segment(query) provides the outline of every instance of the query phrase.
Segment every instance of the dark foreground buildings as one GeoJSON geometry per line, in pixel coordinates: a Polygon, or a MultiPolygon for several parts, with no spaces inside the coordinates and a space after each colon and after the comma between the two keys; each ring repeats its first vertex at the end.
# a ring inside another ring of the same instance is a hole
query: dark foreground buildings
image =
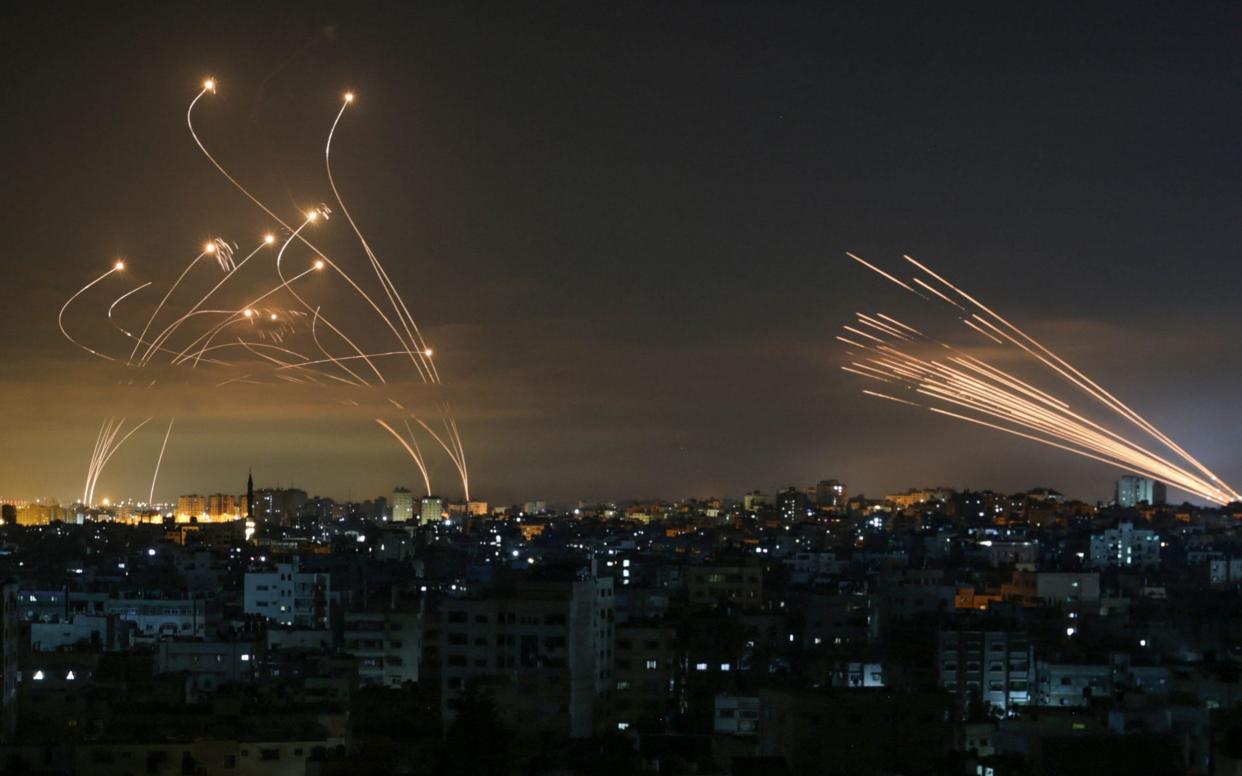
{"type": "Polygon", "coordinates": [[[743,500],[582,504],[559,511],[536,501],[512,507],[393,498],[394,521],[385,498],[357,505],[257,489],[245,505],[252,521],[187,517],[14,506],[0,533],[0,563],[8,579],[0,589],[0,772],[43,774],[957,774],[1242,774],[1242,537],[1237,528],[1242,508],[1212,509],[1139,500],[1132,506],[1082,504],[1045,488],[1014,495],[931,487],[871,500],[827,479],[815,487],[748,494],[743,500]]]}

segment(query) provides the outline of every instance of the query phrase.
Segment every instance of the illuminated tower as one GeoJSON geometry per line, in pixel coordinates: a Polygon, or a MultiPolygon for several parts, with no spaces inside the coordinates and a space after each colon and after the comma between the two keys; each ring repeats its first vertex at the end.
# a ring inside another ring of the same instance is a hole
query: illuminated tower
{"type": "Polygon", "coordinates": [[[247,519],[253,523],[254,517],[254,493],[252,471],[248,470],[247,493],[247,503],[246,507],[247,513],[247,519]]]}
{"type": "Polygon", "coordinates": [[[392,494],[392,522],[405,522],[414,519],[414,509],[415,499],[413,494],[405,487],[397,487],[392,494]]]}

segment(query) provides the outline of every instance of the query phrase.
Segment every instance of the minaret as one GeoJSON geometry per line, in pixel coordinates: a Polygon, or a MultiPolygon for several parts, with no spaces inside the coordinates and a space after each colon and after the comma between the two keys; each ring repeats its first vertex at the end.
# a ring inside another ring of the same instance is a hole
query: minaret
{"type": "Polygon", "coordinates": [[[254,502],[254,493],[252,471],[248,470],[247,493],[247,519],[253,522],[254,518],[254,512],[253,508],[254,502]]]}

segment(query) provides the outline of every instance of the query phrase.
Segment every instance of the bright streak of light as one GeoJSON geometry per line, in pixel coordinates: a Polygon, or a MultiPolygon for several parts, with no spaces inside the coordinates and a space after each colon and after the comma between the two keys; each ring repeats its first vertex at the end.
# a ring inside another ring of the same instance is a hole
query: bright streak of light
{"type": "MultiPolygon", "coordinates": [[[[866,378],[898,384],[928,399],[953,408],[920,404],[870,390],[862,391],[868,396],[921,407],[945,416],[1014,435],[1170,484],[1198,497],[1221,504],[1242,499],[1239,494],[1142,417],[1025,332],[924,265],[906,256],[913,265],[980,311],[959,320],[997,345],[1012,345],[1048,371],[1070,383],[1110,411],[1113,417],[1134,425],[1176,455],[1159,454],[1116,431],[1073,410],[1068,402],[972,355],[961,353],[880,312],[874,318],[858,313],[858,322],[874,331],[872,335],[847,325],[842,329],[864,339],[864,343],[838,335],[843,344],[875,355],[841,368],[866,378]],[[910,333],[951,350],[945,361],[922,359],[885,340],[911,342],[910,333]]],[[[919,277],[914,283],[965,312],[966,308],[919,277]]],[[[893,276],[853,255],[846,255],[901,286],[893,276]]]]}
{"type": "Polygon", "coordinates": [[[147,503],[154,504],[154,492],[160,468],[171,432],[175,418],[171,418],[156,461],[147,503]]]}
{"type": "MultiPolygon", "coordinates": [[[[217,162],[196,133],[192,113],[203,96],[216,93],[217,80],[207,77],[186,110],[186,123],[196,144],[219,173],[290,234],[276,254],[276,269],[282,283],[237,309],[202,309],[209,298],[227,282],[237,286],[238,270],[264,247],[277,244],[276,234],[263,234],[261,244],[239,262],[234,261],[235,244],[218,237],[205,242],[201,253],[185,266],[151,311],[137,336],[113,316],[120,302],[153,284],[147,281],[121,295],[106,308],[110,324],[134,343],[125,367],[147,367],[156,353],[172,354],[172,365],[207,363],[225,368],[236,365],[203,356],[211,350],[241,347],[273,365],[279,382],[324,384],[317,378],[331,379],[357,388],[371,385],[345,364],[350,360],[364,360],[381,384],[388,382],[371,358],[406,355],[426,384],[439,385],[440,379],[431,347],[426,344],[410,311],[345,205],[332,177],[331,150],[333,136],[346,107],[355,100],[354,92],[346,92],[325,146],[325,164],[334,196],[364,250],[391,308],[387,313],[331,258],[313,246],[302,233],[305,226],[329,219],[332,209],[322,203],[305,211],[305,221],[295,230],[257,199],[217,162]],[[401,350],[366,352],[316,308],[307,303],[290,284],[311,272],[328,269],[345,281],[370,306],[397,339],[401,350]],[[179,288],[188,283],[194,265],[207,256],[214,258],[225,275],[193,305],[161,329],[153,328],[166,308],[172,311],[179,288]],[[263,314],[278,326],[248,327],[253,336],[269,342],[238,341],[213,344],[213,340],[232,322],[257,320],[263,314]],[[290,278],[280,271],[284,254],[295,239],[313,251],[311,268],[290,278]],[[275,292],[293,296],[311,315],[279,306],[279,313],[254,306],[275,292]],[[276,343],[306,331],[325,358],[317,359],[276,343]],[[323,327],[354,351],[352,355],[334,355],[320,340],[318,330],[323,327]],[[343,377],[313,367],[331,362],[349,376],[343,377]],[[169,346],[175,335],[196,328],[188,337],[192,341],[169,346]],[[196,323],[223,316],[204,330],[196,323]],[[280,373],[296,369],[296,375],[280,373]]],[[[107,462],[151,417],[129,426],[126,417],[105,419],[98,433],[83,494],[84,504],[94,503],[96,484],[107,462]]],[[[457,470],[465,497],[469,499],[469,472],[460,430],[447,402],[439,410],[442,429],[436,430],[419,418],[411,416],[446,453],[457,470]]],[[[117,260],[110,269],[70,296],[57,315],[59,328],[68,341],[96,356],[113,361],[117,359],[73,339],[65,325],[66,312],[72,303],[111,273],[125,271],[125,261],[117,260]]],[[[859,314],[860,325],[888,337],[911,342],[905,327],[859,314]]],[[[409,444],[430,493],[428,470],[409,419],[405,423],[409,444]]],[[[155,463],[148,500],[153,501],[158,475],[174,423],[171,419],[155,463]]],[[[248,373],[222,380],[218,385],[237,383],[267,385],[248,373]]],[[[339,400],[348,406],[359,406],[356,400],[339,400]]]]}

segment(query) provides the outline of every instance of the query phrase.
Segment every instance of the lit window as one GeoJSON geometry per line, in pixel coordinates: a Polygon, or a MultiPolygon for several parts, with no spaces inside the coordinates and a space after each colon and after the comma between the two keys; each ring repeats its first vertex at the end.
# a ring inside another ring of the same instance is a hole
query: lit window
{"type": "Polygon", "coordinates": [[[696,663],[696,671],[704,671],[708,670],[708,663],[696,663]]]}
{"type": "Polygon", "coordinates": [[[38,670],[32,677],[34,681],[42,681],[44,678],[44,674],[42,670],[38,670]]]}

